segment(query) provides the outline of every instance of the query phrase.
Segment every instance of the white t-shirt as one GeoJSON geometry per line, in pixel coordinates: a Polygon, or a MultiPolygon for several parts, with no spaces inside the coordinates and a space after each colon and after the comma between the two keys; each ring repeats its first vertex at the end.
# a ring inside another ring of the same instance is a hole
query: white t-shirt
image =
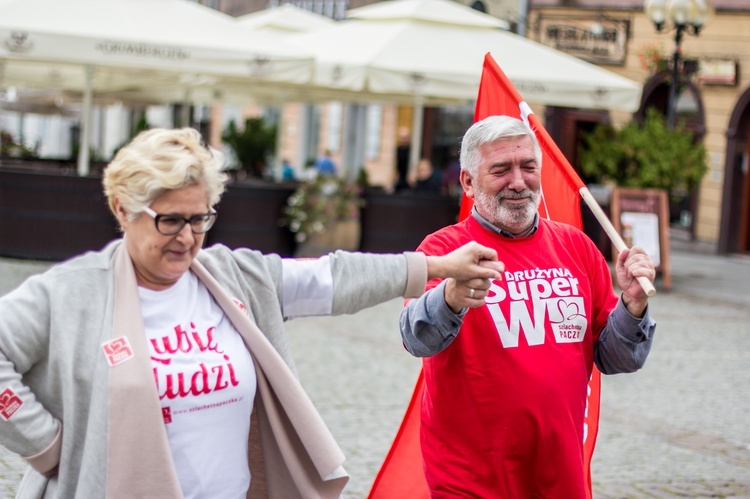
{"type": "Polygon", "coordinates": [[[146,336],[149,344],[151,359],[173,460],[185,498],[244,498],[249,487],[248,444],[250,420],[257,383],[252,359],[241,337],[202,283],[191,272],[187,272],[171,287],[160,292],[139,287],[146,336]]]}

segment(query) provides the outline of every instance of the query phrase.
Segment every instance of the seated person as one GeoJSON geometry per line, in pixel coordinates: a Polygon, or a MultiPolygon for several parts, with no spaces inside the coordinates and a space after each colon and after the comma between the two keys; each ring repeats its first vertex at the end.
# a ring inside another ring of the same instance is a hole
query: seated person
{"type": "Polygon", "coordinates": [[[430,160],[423,157],[417,164],[416,179],[414,183],[414,192],[428,192],[441,193],[441,177],[440,172],[434,169],[430,160]]]}

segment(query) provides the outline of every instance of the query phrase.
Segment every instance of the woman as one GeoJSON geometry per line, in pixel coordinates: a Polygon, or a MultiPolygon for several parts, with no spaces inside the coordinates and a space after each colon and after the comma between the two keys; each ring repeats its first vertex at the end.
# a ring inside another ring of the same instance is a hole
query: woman
{"type": "Polygon", "coordinates": [[[427,257],[419,253],[372,255],[340,252],[312,261],[295,261],[244,249],[234,251],[219,245],[203,250],[202,242],[217,217],[215,210],[226,181],[218,153],[203,146],[197,131],[154,129],[141,134],[119,152],[104,173],[104,192],[125,236],[97,252],[84,254],[31,279],[0,300],[0,444],[25,457],[30,465],[19,488],[18,497],[284,497],[338,497],[347,481],[341,452],[297,380],[284,334],[283,321],[292,317],[351,313],[399,296],[418,296],[429,277],[452,277],[485,288],[499,273],[493,252],[474,243],[444,257],[427,257]]]}

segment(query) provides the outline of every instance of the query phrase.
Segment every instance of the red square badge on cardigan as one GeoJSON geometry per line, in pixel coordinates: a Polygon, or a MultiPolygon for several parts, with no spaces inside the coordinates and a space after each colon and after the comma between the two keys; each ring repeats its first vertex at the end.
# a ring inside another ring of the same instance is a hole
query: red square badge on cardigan
{"type": "Polygon", "coordinates": [[[126,337],[123,336],[112,340],[102,345],[105,355],[110,366],[114,366],[123,362],[133,357],[134,355],[131,347],[126,337]]]}
{"type": "Polygon", "coordinates": [[[249,312],[246,306],[243,302],[238,299],[234,297],[232,297],[233,302],[237,305],[239,309],[243,312],[249,317],[249,312]]]}
{"type": "Polygon", "coordinates": [[[23,404],[23,402],[17,394],[10,388],[7,388],[0,393],[0,417],[7,422],[23,404]]]}

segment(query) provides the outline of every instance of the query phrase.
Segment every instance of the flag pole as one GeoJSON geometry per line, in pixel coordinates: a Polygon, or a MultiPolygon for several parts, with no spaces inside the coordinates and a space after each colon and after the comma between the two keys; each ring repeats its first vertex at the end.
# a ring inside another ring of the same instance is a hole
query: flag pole
{"type": "MultiPolygon", "coordinates": [[[[579,188],[579,192],[589,208],[591,209],[594,215],[618,251],[622,251],[628,248],[620,236],[607,216],[601,208],[586,186],[579,188]]],[[[648,296],[651,297],[655,295],[656,291],[653,285],[649,279],[640,275],[637,279],[639,283],[648,296]]]]}

